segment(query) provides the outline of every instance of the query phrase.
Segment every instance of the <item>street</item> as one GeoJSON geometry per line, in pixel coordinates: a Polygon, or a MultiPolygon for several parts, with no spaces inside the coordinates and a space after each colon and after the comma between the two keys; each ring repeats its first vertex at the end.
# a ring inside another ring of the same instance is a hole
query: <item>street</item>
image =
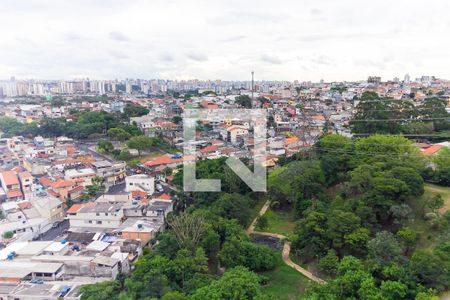
{"type": "Polygon", "coordinates": [[[37,240],[47,241],[51,241],[55,240],[58,236],[62,235],[65,231],[69,229],[70,226],[69,221],[68,219],[64,219],[59,225],[59,226],[55,228],[51,228],[46,232],[42,234],[40,238],[37,238],[37,240]]]}

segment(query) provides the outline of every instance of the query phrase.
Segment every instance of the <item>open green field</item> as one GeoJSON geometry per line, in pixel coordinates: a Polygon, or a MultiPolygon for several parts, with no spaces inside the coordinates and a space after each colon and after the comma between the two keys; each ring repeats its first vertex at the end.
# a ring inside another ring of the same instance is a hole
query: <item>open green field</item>
{"type": "Polygon", "coordinates": [[[310,283],[308,279],[298,272],[284,263],[281,258],[281,252],[280,254],[277,267],[275,270],[261,273],[260,274],[265,276],[269,279],[269,283],[263,287],[263,293],[269,296],[270,299],[289,300],[300,299],[300,296],[304,293],[305,289],[310,283]]]}
{"type": "Polygon", "coordinates": [[[450,210],[450,187],[446,187],[427,183],[424,185],[425,191],[423,198],[428,199],[433,197],[434,195],[439,194],[443,197],[444,201],[444,207],[438,211],[441,213],[444,213],[449,210],[450,210]]]}
{"type": "MultiPolygon", "coordinates": [[[[419,239],[417,244],[417,248],[426,249],[433,248],[438,234],[429,224],[423,217],[423,208],[425,205],[426,201],[430,199],[437,194],[441,194],[445,201],[444,207],[439,211],[441,214],[450,209],[450,188],[427,183],[424,184],[425,191],[423,195],[419,198],[415,199],[411,199],[407,202],[413,210],[415,215],[414,220],[410,226],[418,233],[419,239]]],[[[425,208],[425,212],[429,211],[429,209],[425,208]]]]}
{"type": "Polygon", "coordinates": [[[265,215],[268,220],[268,227],[263,230],[263,231],[287,235],[287,236],[292,233],[295,227],[295,211],[292,209],[288,211],[268,209],[265,215]]]}

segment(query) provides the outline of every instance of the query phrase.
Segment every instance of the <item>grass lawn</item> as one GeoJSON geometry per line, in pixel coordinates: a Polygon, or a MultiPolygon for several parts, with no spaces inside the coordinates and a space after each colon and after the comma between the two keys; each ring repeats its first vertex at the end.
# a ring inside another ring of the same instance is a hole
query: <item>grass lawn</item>
{"type": "Polygon", "coordinates": [[[444,207],[438,211],[441,213],[444,213],[449,210],[450,210],[450,187],[446,187],[427,183],[424,185],[425,191],[423,198],[428,199],[433,197],[434,195],[439,194],[443,197],[444,201],[444,207]]]}
{"type": "Polygon", "coordinates": [[[285,264],[284,263],[281,258],[281,252],[280,254],[277,268],[275,270],[266,272],[262,272],[259,274],[266,276],[269,280],[268,284],[263,287],[263,293],[267,295],[272,299],[287,300],[296,299],[300,299],[300,296],[304,293],[305,289],[311,283],[308,279],[301,274],[285,264]]]}
{"type": "Polygon", "coordinates": [[[288,211],[278,210],[273,210],[269,208],[265,215],[268,220],[268,227],[262,230],[268,232],[276,233],[286,235],[288,235],[292,233],[295,227],[295,213],[293,209],[288,211]]]}
{"type": "MultiPolygon", "coordinates": [[[[415,215],[414,220],[409,226],[418,232],[419,236],[419,240],[417,244],[417,248],[426,249],[430,249],[434,247],[438,233],[437,231],[432,229],[430,225],[423,218],[422,208],[426,200],[433,198],[432,197],[437,194],[441,194],[443,196],[445,203],[443,208],[438,212],[443,213],[448,210],[450,210],[450,188],[427,183],[424,184],[425,191],[421,198],[416,199],[412,199],[407,202],[413,210],[415,215]]],[[[429,208],[424,210],[428,212],[429,208]]]]}

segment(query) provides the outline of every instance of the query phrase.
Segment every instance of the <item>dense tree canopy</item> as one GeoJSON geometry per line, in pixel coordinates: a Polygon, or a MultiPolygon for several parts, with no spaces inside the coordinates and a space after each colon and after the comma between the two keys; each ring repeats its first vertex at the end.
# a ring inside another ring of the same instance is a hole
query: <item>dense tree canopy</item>
{"type": "MultiPolygon", "coordinates": [[[[450,214],[440,215],[437,209],[443,204],[440,198],[424,198],[424,176],[427,176],[426,166],[433,162],[439,170],[444,156],[426,160],[411,142],[403,137],[374,135],[366,138],[352,139],[334,135],[324,135],[308,155],[298,155],[284,160],[283,165],[268,174],[268,196],[272,210],[292,211],[295,219],[295,228],[289,237],[292,241],[292,255],[299,254],[298,258],[306,263],[316,262],[321,271],[328,276],[327,284],[310,286],[303,299],[434,299],[436,294],[450,287],[450,214]],[[439,234],[425,250],[421,244],[428,230],[439,234]],[[424,228],[417,230],[416,218],[424,228]]],[[[125,279],[98,285],[100,299],[148,299],[152,298],[173,299],[260,299],[265,297],[261,284],[267,280],[255,273],[276,269],[277,253],[265,246],[251,242],[244,229],[256,215],[251,211],[259,200],[266,200],[265,194],[253,193],[225,164],[225,158],[220,159],[199,161],[197,165],[197,178],[213,178],[222,180],[222,193],[195,192],[177,194],[179,209],[167,218],[170,225],[166,231],[158,236],[156,246],[139,259],[132,273],[125,279]],[[174,227],[173,220],[179,220],[174,227]],[[226,271],[222,276],[221,267],[226,271]]],[[[181,188],[182,182],[182,169],[176,171],[174,183],[181,188]]],[[[94,289],[90,286],[85,295],[89,297],[94,289]]]]}
{"type": "Polygon", "coordinates": [[[401,133],[416,134],[425,134],[439,131],[450,130],[449,119],[450,115],[446,110],[447,102],[443,99],[434,97],[425,99],[421,105],[417,106],[410,100],[401,100],[389,98],[380,98],[376,92],[364,92],[360,99],[356,107],[357,111],[351,122],[351,128],[354,133],[369,134],[397,134],[401,133]]]}

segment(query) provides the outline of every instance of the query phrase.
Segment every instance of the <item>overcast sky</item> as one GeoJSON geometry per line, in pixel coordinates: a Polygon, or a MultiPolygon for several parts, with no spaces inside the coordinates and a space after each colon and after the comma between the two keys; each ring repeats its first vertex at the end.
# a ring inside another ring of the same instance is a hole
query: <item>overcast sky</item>
{"type": "Polygon", "coordinates": [[[450,0],[409,1],[397,0],[382,1],[342,0],[291,1],[239,0],[141,0],[0,0],[0,79],[16,76],[20,78],[67,79],[85,77],[100,79],[129,78],[210,79],[237,80],[248,79],[253,69],[257,80],[320,80],[333,81],[366,79],[367,75],[381,75],[385,80],[395,77],[429,75],[450,79],[450,0]]]}

